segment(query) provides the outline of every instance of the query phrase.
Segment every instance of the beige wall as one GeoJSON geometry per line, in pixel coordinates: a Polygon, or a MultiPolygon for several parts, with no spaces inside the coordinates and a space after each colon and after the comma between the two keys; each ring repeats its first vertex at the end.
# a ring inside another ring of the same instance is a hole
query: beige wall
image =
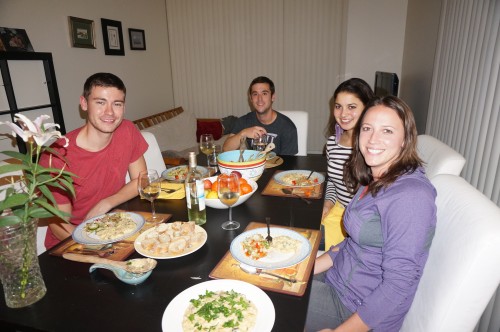
{"type": "Polygon", "coordinates": [[[439,22],[441,10],[441,0],[409,0],[408,9],[408,14],[406,26],[405,44],[403,60],[403,65],[400,90],[400,95],[408,104],[412,109],[414,113],[419,134],[425,133],[428,110],[437,40],[438,38],[439,22]]]}
{"type": "Polygon", "coordinates": [[[364,79],[373,87],[375,79],[375,71],[394,72],[401,78],[407,8],[408,0],[348,0],[347,40],[346,45],[346,67],[345,78],[358,77],[364,79]]]}
{"type": "Polygon", "coordinates": [[[65,122],[68,131],[83,125],[84,121],[79,113],[78,101],[85,79],[93,73],[101,71],[111,72],[121,77],[127,87],[126,118],[135,119],[174,107],[167,30],[165,4],[163,0],[134,1],[130,0],[111,1],[103,0],[70,1],[60,0],[0,0],[0,26],[25,29],[35,50],[39,52],[52,52],[65,122]],[[96,49],[73,48],[70,44],[70,37],[68,25],[68,16],[74,16],[95,21],[96,49]],[[100,19],[103,18],[121,21],[124,40],[125,56],[106,56],[104,52],[100,19]],[[128,28],[145,29],[147,51],[130,51],[128,28]]]}

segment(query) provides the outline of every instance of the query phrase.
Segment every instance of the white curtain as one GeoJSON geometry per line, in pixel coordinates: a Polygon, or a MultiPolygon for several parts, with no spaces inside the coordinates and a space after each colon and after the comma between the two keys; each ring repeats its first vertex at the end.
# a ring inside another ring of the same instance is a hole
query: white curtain
{"type": "Polygon", "coordinates": [[[500,59],[499,27],[500,23],[500,2],[496,0],[444,0],[440,25],[440,33],[438,42],[426,131],[430,135],[437,137],[463,154],[467,161],[462,174],[464,178],[498,205],[500,205],[500,85],[499,77],[500,59]]]}
{"type": "Polygon", "coordinates": [[[343,34],[345,30],[345,0],[316,0],[312,1],[294,0],[166,0],[169,42],[170,46],[175,105],[204,117],[222,117],[230,115],[240,116],[248,112],[247,89],[252,79],[258,76],[267,76],[274,81],[276,88],[275,109],[308,111],[310,115],[308,152],[321,152],[325,141],[324,132],[329,114],[329,100],[343,73],[343,34]],[[314,93],[304,93],[305,89],[314,93]]]}
{"type": "MultiPolygon", "coordinates": [[[[437,48],[426,133],[438,138],[459,151],[468,160],[461,174],[464,178],[498,205],[500,205],[500,85],[499,77],[500,61],[500,0],[443,0],[443,4],[440,25],[440,33],[437,48]]],[[[500,291],[496,291],[475,330],[479,332],[500,332],[500,291]]]]}

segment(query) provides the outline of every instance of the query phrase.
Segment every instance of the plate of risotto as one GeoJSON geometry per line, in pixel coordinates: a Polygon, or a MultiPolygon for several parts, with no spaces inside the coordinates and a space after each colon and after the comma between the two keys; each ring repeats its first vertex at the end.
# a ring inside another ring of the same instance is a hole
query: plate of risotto
{"type": "Polygon", "coordinates": [[[141,215],[130,212],[115,212],[98,216],[85,221],[76,227],[72,234],[74,241],[82,244],[93,245],[113,243],[127,238],[133,235],[143,227],[145,220],[141,215]]]}
{"type": "Polygon", "coordinates": [[[162,223],[151,228],[143,232],[134,242],[134,249],[140,254],[146,257],[157,259],[170,259],[184,256],[193,253],[202,247],[205,243],[207,239],[207,233],[203,228],[197,225],[192,221],[188,222],[177,221],[170,223],[162,223]]]}
{"type": "Polygon", "coordinates": [[[312,172],[312,175],[310,170],[290,170],[286,171],[280,172],[274,175],[274,180],[279,184],[288,187],[310,187],[322,184],[326,180],[323,174],[316,172],[312,172]]]}
{"type": "Polygon", "coordinates": [[[226,279],[208,281],[197,284],[185,290],[176,296],[167,306],[162,319],[162,331],[167,332],[198,331],[225,332],[250,332],[271,331],[275,320],[275,311],[274,306],[268,295],[259,288],[251,284],[242,281],[226,279]]]}

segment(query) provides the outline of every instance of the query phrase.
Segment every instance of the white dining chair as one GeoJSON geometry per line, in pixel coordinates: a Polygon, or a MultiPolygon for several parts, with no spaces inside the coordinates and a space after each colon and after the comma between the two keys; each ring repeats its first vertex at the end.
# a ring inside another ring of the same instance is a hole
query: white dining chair
{"type": "Polygon", "coordinates": [[[298,141],[298,151],[297,156],[307,156],[308,127],[308,113],[304,111],[285,111],[279,110],[279,112],[283,114],[290,118],[295,125],[297,129],[298,141]]]}
{"type": "Polygon", "coordinates": [[[430,179],[439,174],[448,174],[459,175],[463,168],[466,162],[465,158],[449,146],[430,135],[418,135],[417,142],[417,148],[420,158],[425,162],[424,167],[428,178],[430,179]]]}
{"type": "Polygon", "coordinates": [[[461,177],[447,174],[440,174],[430,179],[437,191],[437,223],[434,238],[430,247],[429,256],[412,305],[406,317],[401,332],[455,331],[473,331],[483,312],[500,283],[500,208],[461,177]]]}
{"type": "MultiPolygon", "coordinates": [[[[155,137],[152,133],[145,131],[141,131],[141,133],[148,144],[149,145],[147,150],[144,154],[145,162],[146,160],[146,165],[148,169],[153,169],[157,171],[160,176],[165,169],[166,171],[166,166],[161,152],[157,141],[155,137]]],[[[127,183],[131,180],[127,172],[126,181],[127,183]]]]}

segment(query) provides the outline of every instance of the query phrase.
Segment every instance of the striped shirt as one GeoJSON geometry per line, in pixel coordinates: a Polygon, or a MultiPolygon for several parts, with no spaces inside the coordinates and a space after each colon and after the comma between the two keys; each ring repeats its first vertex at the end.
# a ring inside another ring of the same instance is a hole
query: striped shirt
{"type": "Polygon", "coordinates": [[[345,207],[348,205],[354,194],[349,193],[345,185],[343,178],[343,173],[344,165],[352,152],[352,147],[344,147],[338,144],[337,144],[335,135],[328,137],[326,150],[327,162],[328,179],[326,187],[326,192],[325,199],[332,201],[334,204],[337,200],[345,207]]]}

